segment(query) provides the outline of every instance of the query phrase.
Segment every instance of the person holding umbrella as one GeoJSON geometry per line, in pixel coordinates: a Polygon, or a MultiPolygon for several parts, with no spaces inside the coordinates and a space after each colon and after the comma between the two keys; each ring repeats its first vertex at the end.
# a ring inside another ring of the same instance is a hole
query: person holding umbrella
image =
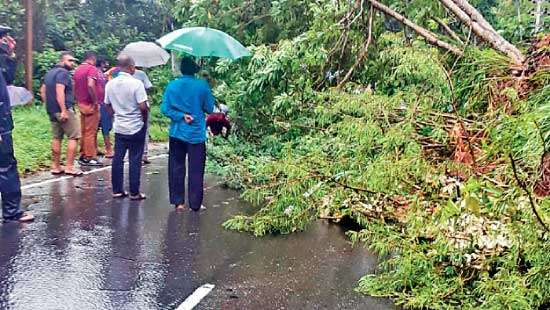
{"type": "Polygon", "coordinates": [[[169,182],[170,202],[179,210],[185,209],[185,179],[187,170],[189,175],[188,186],[188,207],[195,211],[199,211],[202,206],[204,191],[203,187],[206,156],[206,125],[205,114],[213,113],[215,101],[208,83],[201,79],[196,78],[195,74],[199,72],[199,67],[191,58],[182,58],[180,68],[182,77],[170,82],[165,91],[160,111],[171,120],[169,135],[169,182]],[[187,156],[189,165],[186,167],[187,156]]]}
{"type": "MultiPolygon", "coordinates": [[[[132,57],[134,60],[137,68],[132,76],[142,82],[148,94],[153,87],[153,85],[145,72],[146,71],[139,70],[166,64],[170,58],[170,54],[166,52],[163,48],[152,42],[139,41],[128,44],[121,52],[120,55],[126,55],[132,57]]],[[[150,139],[149,135],[150,119],[147,128],[143,158],[143,164],[149,164],[151,163],[148,158],[149,149],[148,145],[150,139]]],[[[117,71],[115,68],[111,73],[113,78],[117,76],[117,71]]]]}

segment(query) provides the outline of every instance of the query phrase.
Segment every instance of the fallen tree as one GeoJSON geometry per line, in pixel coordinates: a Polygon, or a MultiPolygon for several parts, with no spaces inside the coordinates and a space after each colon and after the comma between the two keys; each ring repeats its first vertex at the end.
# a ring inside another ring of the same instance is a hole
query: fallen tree
{"type": "MultiPolygon", "coordinates": [[[[465,0],[438,0],[467,27],[471,29],[476,36],[482,41],[487,43],[494,49],[506,55],[510,58],[513,65],[517,67],[523,67],[525,58],[519,49],[504,38],[488,23],[481,13],[465,0]]],[[[458,56],[463,56],[463,50],[441,39],[434,33],[420,26],[389,7],[376,0],[366,0],[376,9],[394,18],[417,33],[431,44],[449,51],[458,56]]],[[[446,32],[449,32],[450,28],[445,28],[446,32]]],[[[457,36],[451,36],[456,40],[457,36]]]]}

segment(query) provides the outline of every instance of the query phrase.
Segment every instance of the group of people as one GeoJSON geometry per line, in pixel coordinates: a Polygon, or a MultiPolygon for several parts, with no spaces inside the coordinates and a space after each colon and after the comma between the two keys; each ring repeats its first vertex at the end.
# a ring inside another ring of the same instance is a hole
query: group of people
{"type": "MultiPolygon", "coordinates": [[[[77,60],[71,52],[62,52],[58,64],[45,75],[39,91],[51,123],[52,135],[52,159],[51,174],[58,175],[82,176],[83,172],[74,165],[80,144],[79,166],[103,166],[98,150],[97,134],[100,127],[105,146],[104,158],[112,158],[112,196],[116,199],[128,198],[134,200],[146,200],[146,195],[140,191],[141,167],[149,162],[147,156],[150,118],[148,92],[153,86],[145,73],[137,69],[133,58],[127,55],[119,55],[116,66],[110,69],[108,61],[92,52],[85,53],[81,64],[77,66],[77,60]],[[127,156],[129,163],[129,191],[124,190],[124,161],[127,156]],[[62,140],[68,138],[65,167],[61,163],[62,140]],[[114,131],[114,147],[110,137],[110,130],[114,131]]],[[[207,126],[213,135],[228,134],[232,126],[226,117],[227,111],[225,105],[216,104],[208,78],[196,77],[201,68],[192,58],[182,58],[180,68],[182,76],[170,82],[165,90],[160,111],[170,119],[168,179],[171,204],[178,210],[189,208],[197,212],[202,208],[206,152],[207,126]],[[188,174],[188,205],[185,204],[185,182],[188,174]]],[[[31,221],[35,218],[29,213],[20,210],[21,192],[11,136],[13,124],[5,85],[13,80],[15,41],[5,33],[0,44],[0,55],[4,55],[1,65],[0,84],[0,190],[2,194],[3,217],[5,221],[31,221]]]]}
{"type": "MultiPolygon", "coordinates": [[[[70,71],[76,66],[76,60],[71,52],[63,52],[57,65],[46,74],[40,91],[52,124],[52,166],[51,171],[53,175],[64,174],[78,176],[83,172],[74,168],[74,161],[80,140],[80,157],[78,161],[81,166],[101,166],[105,164],[99,160],[99,155],[103,155],[107,158],[113,158],[114,152],[110,136],[113,125],[113,118],[105,102],[105,91],[107,82],[117,76],[121,70],[118,66],[108,71],[109,64],[105,57],[99,57],[93,52],[85,53],[82,64],[77,67],[72,77],[70,71]],[[65,135],[68,139],[66,168],[62,169],[60,162],[61,152],[61,142],[65,135]],[[97,128],[101,128],[105,149],[104,153],[98,152],[97,128]],[[74,106],[78,105],[79,117],[75,111],[74,106]]],[[[145,73],[136,69],[133,77],[141,81],[146,91],[150,90],[153,86],[145,73]]],[[[147,156],[147,147],[145,147],[143,158],[144,163],[149,163],[147,156]]]]}

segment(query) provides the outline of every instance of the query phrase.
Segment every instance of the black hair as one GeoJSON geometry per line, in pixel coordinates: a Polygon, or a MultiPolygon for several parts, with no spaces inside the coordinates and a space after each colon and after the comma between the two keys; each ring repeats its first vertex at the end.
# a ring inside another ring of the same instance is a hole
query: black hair
{"type": "Polygon", "coordinates": [[[95,58],[97,59],[97,54],[95,52],[91,51],[87,51],[86,53],[85,51],[82,61],[84,61],[89,60],[95,58]]]}
{"type": "Polygon", "coordinates": [[[193,59],[186,57],[182,59],[180,65],[180,70],[183,75],[193,75],[199,72],[200,68],[193,59]]]}
{"type": "Polygon", "coordinates": [[[60,60],[64,58],[65,56],[69,56],[74,57],[74,56],[73,52],[69,51],[62,51],[60,54],[60,60]]]}
{"type": "Polygon", "coordinates": [[[105,64],[108,63],[107,57],[102,55],[101,55],[97,57],[96,63],[96,67],[100,67],[105,64]]]}

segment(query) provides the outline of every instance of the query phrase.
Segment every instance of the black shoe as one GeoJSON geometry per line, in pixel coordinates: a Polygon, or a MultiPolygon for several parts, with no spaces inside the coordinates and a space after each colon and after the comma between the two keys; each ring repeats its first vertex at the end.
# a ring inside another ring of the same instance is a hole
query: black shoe
{"type": "Polygon", "coordinates": [[[104,166],[103,163],[100,162],[96,159],[80,159],[79,162],[80,165],[83,166],[101,167],[104,166]]]}

